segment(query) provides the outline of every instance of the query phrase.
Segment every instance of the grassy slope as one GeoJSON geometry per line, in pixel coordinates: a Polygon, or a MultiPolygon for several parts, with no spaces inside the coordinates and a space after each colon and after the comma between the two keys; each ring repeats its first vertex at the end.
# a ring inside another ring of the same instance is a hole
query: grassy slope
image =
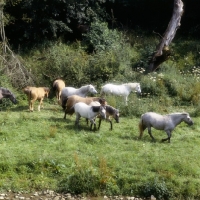
{"type": "Polygon", "coordinates": [[[137,185],[141,185],[146,183],[150,180],[154,180],[156,177],[164,179],[169,187],[173,187],[174,193],[183,193],[183,191],[187,194],[196,195],[200,192],[198,188],[199,184],[200,169],[199,150],[200,141],[199,130],[199,118],[194,118],[195,126],[189,127],[183,123],[176,128],[172,135],[171,144],[159,142],[162,138],[166,137],[165,133],[161,131],[152,130],[157,142],[153,144],[146,130],[141,141],[137,139],[139,118],[135,117],[121,117],[119,124],[114,123],[114,130],[109,132],[109,123],[102,122],[101,130],[94,133],[89,131],[84,119],[81,120],[81,125],[80,129],[74,128],[75,116],[69,117],[64,121],[61,107],[55,104],[49,104],[45,103],[45,108],[40,112],[36,111],[31,113],[27,110],[28,106],[14,106],[9,110],[5,110],[1,111],[0,120],[0,153],[1,157],[0,164],[0,175],[1,181],[0,186],[2,189],[23,190],[45,189],[46,188],[57,189],[59,182],[73,173],[77,169],[86,169],[97,170],[101,177],[103,183],[122,184],[121,193],[131,193],[130,184],[137,185]],[[192,191],[185,191],[186,188],[192,191]]]}

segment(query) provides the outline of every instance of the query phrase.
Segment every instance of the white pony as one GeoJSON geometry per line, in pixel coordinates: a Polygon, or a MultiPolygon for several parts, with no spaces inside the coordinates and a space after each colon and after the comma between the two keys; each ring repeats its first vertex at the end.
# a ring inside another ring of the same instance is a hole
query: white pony
{"type": "Polygon", "coordinates": [[[82,97],[86,97],[88,93],[96,94],[97,92],[94,86],[90,84],[91,85],[86,85],[79,88],[78,89],[73,87],[64,87],[61,92],[61,95],[60,102],[62,106],[62,102],[70,96],[73,95],[77,95],[82,97]]]}
{"type": "Polygon", "coordinates": [[[188,124],[189,125],[193,125],[193,123],[194,123],[189,114],[185,112],[183,113],[173,113],[165,115],[161,115],[153,112],[147,112],[141,116],[141,121],[140,119],[139,126],[140,134],[139,138],[141,138],[143,134],[143,132],[147,127],[149,135],[153,139],[151,140],[155,140],[151,132],[151,127],[152,127],[158,130],[164,130],[166,133],[168,137],[161,140],[164,141],[168,140],[169,144],[170,142],[171,134],[175,127],[182,122],[184,122],[188,124]]]}
{"type": "Polygon", "coordinates": [[[140,94],[141,92],[141,90],[140,83],[126,83],[124,84],[119,85],[111,84],[107,84],[103,86],[102,86],[100,95],[108,94],[112,94],[122,96],[124,97],[126,105],[127,105],[128,97],[131,92],[132,91],[136,92],[140,94]]]}
{"type": "Polygon", "coordinates": [[[97,104],[89,105],[86,104],[82,102],[79,102],[74,105],[74,110],[76,114],[76,118],[75,125],[79,125],[79,121],[81,117],[83,117],[89,120],[90,120],[91,123],[90,130],[92,130],[92,126],[94,123],[94,130],[96,130],[96,126],[95,119],[97,115],[100,115],[104,120],[106,117],[106,111],[105,106],[101,105],[99,105],[99,101],[97,104]]]}

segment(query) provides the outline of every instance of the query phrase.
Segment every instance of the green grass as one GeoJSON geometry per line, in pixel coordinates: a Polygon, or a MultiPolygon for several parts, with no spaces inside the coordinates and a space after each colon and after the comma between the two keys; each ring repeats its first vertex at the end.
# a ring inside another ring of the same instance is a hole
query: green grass
{"type": "MultiPolygon", "coordinates": [[[[25,191],[42,190],[48,188],[59,191],[78,193],[89,193],[95,195],[111,194],[134,195],[147,196],[152,193],[159,198],[168,199],[176,197],[177,199],[198,198],[200,193],[200,183],[199,179],[200,173],[200,160],[198,159],[200,152],[199,117],[193,118],[195,124],[190,127],[183,123],[176,127],[172,135],[171,143],[161,143],[160,140],[167,136],[163,131],[151,130],[156,140],[154,144],[146,130],[142,139],[138,141],[138,127],[139,117],[132,116],[126,117],[122,115],[119,124],[113,122],[113,131],[109,130],[110,126],[109,123],[103,121],[100,130],[95,132],[91,132],[86,124],[85,119],[81,119],[79,128],[74,127],[75,116],[67,116],[66,120],[63,119],[64,114],[60,106],[50,102],[44,102],[45,108],[40,112],[36,111],[29,113],[27,104],[14,106],[8,109],[2,109],[0,117],[0,177],[1,181],[0,186],[1,190],[25,191]]],[[[134,105],[130,102],[128,108],[134,105]]]]}

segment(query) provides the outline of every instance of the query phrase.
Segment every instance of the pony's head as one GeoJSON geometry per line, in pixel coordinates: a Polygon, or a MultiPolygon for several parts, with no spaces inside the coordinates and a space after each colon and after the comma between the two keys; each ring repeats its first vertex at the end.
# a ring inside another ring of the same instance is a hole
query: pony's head
{"type": "Polygon", "coordinates": [[[118,124],[119,122],[119,111],[120,110],[116,109],[114,114],[113,117],[116,121],[118,124]]]}
{"type": "Polygon", "coordinates": [[[89,84],[91,85],[88,85],[88,91],[93,94],[97,94],[97,92],[93,85],[89,84]]]}
{"type": "Polygon", "coordinates": [[[140,83],[138,83],[135,88],[136,92],[139,94],[141,94],[141,90],[140,83]]]}
{"type": "Polygon", "coordinates": [[[141,90],[140,83],[128,83],[128,84],[132,91],[134,91],[138,93],[139,94],[141,94],[141,90]]]}
{"type": "Polygon", "coordinates": [[[104,98],[100,98],[99,101],[99,102],[102,106],[106,106],[107,104],[106,100],[104,98]]]}
{"type": "Polygon", "coordinates": [[[183,117],[184,115],[183,121],[189,125],[193,125],[194,123],[192,119],[191,118],[188,113],[183,113],[183,117]]]}
{"type": "Polygon", "coordinates": [[[106,107],[102,105],[101,104],[99,112],[100,116],[102,119],[106,119],[106,107]]]}
{"type": "Polygon", "coordinates": [[[9,97],[9,99],[10,99],[12,103],[17,104],[18,102],[14,94],[11,93],[9,97]]]}
{"type": "Polygon", "coordinates": [[[2,89],[2,94],[4,98],[6,98],[10,99],[12,103],[17,104],[17,101],[15,95],[9,90],[5,88],[2,89]]]}
{"type": "Polygon", "coordinates": [[[44,87],[45,95],[47,97],[47,99],[50,91],[50,89],[48,87],[44,87]]]}

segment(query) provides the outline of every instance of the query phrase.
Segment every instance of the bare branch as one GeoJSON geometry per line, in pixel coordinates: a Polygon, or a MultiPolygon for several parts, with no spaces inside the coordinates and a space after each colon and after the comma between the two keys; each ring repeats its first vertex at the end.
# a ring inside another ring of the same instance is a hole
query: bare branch
{"type": "Polygon", "coordinates": [[[11,82],[14,87],[18,88],[22,88],[27,85],[34,85],[35,81],[33,77],[33,76],[20,61],[18,58],[9,47],[7,43],[4,27],[4,19],[3,8],[3,4],[0,4],[0,34],[2,41],[1,49],[2,55],[0,55],[1,62],[0,71],[7,75],[10,79],[11,82]]]}

